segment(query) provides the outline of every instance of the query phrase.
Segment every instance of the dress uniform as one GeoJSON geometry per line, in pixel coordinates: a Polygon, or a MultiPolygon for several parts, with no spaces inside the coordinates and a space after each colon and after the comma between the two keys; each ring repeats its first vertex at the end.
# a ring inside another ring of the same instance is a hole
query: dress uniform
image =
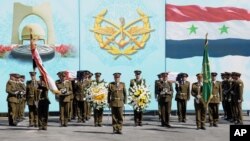
{"type": "Polygon", "coordinates": [[[234,85],[232,91],[233,89],[232,96],[232,111],[233,119],[236,125],[237,124],[241,124],[241,125],[243,124],[242,111],[243,94],[244,84],[242,80],[240,78],[241,74],[237,72],[233,72],[232,75],[232,76],[234,80],[234,85]]]}
{"type": "MultiPolygon", "coordinates": [[[[92,107],[90,103],[91,102],[87,102],[87,107],[86,116],[86,120],[89,120],[91,117],[92,111],[92,107]]],[[[92,73],[88,71],[89,76],[88,77],[89,82],[93,81],[92,80],[93,73],[92,73]]]]}
{"type": "Polygon", "coordinates": [[[177,108],[178,118],[179,122],[186,122],[186,114],[187,102],[190,98],[190,83],[191,82],[187,81],[188,74],[184,73],[180,73],[182,74],[179,74],[179,78],[181,78],[176,81],[175,89],[176,91],[176,95],[175,99],[177,102],[177,108]]]}
{"type": "Polygon", "coordinates": [[[155,92],[155,98],[158,103],[158,109],[159,119],[161,119],[161,112],[159,100],[160,96],[159,98],[160,93],[159,89],[159,85],[162,80],[162,75],[160,74],[157,75],[158,79],[159,80],[155,80],[155,90],[154,88],[155,92]]]}
{"type": "Polygon", "coordinates": [[[87,117],[87,103],[86,99],[87,93],[87,87],[88,89],[90,85],[90,81],[88,79],[88,75],[89,75],[88,71],[82,71],[81,74],[81,78],[75,85],[75,97],[77,101],[77,108],[78,122],[85,122],[85,121],[87,117]]]}
{"type": "Polygon", "coordinates": [[[26,99],[26,86],[24,80],[25,82],[25,77],[24,75],[20,75],[19,81],[18,85],[19,83],[19,90],[20,92],[17,96],[18,100],[17,115],[18,120],[20,121],[24,119],[24,114],[26,99]]]}
{"type": "Polygon", "coordinates": [[[225,80],[224,80],[222,85],[223,93],[223,100],[225,100],[225,105],[227,117],[226,120],[231,121],[232,119],[232,101],[231,94],[233,86],[233,82],[234,82],[231,77],[231,73],[227,72],[225,72],[225,80]]]}
{"type": "MultiPolygon", "coordinates": [[[[136,70],[134,71],[135,75],[136,78],[131,80],[130,81],[130,87],[139,86],[143,85],[146,86],[146,83],[145,79],[141,79],[141,72],[140,70],[136,70]]],[[[142,124],[143,112],[139,109],[134,109],[134,118],[135,126],[142,126],[142,124]]]]}
{"type": "Polygon", "coordinates": [[[8,116],[9,126],[16,126],[17,124],[17,115],[16,110],[17,112],[17,106],[18,102],[17,95],[19,93],[18,89],[18,85],[17,80],[19,76],[20,75],[16,74],[12,73],[14,74],[10,74],[10,78],[7,83],[6,86],[6,91],[8,95],[7,97],[8,107],[8,116]]]}
{"type": "Polygon", "coordinates": [[[71,81],[67,80],[66,81],[66,76],[65,72],[59,72],[58,75],[60,79],[56,81],[56,85],[59,91],[60,91],[59,100],[60,110],[60,114],[61,126],[67,127],[69,118],[70,118],[69,115],[69,108],[71,96],[73,94],[72,91],[72,86],[71,81]]]}
{"type": "Polygon", "coordinates": [[[72,120],[76,119],[77,113],[77,102],[75,93],[76,91],[75,84],[77,83],[77,79],[72,79],[74,80],[71,80],[73,91],[73,96],[72,107],[71,118],[72,120]]]}
{"type": "Polygon", "coordinates": [[[108,97],[107,101],[111,108],[112,116],[113,133],[122,134],[123,114],[124,103],[125,104],[126,104],[127,98],[127,94],[125,84],[126,83],[120,82],[120,79],[121,73],[115,73],[113,74],[115,81],[116,82],[111,82],[108,87],[108,97]]]}
{"type": "Polygon", "coordinates": [[[49,100],[48,93],[48,89],[44,81],[42,76],[40,76],[40,81],[38,83],[38,88],[39,92],[38,99],[38,122],[39,130],[47,130],[48,117],[49,107],[50,102],[49,100]]]}
{"type": "Polygon", "coordinates": [[[210,127],[214,126],[215,127],[219,126],[217,125],[219,117],[219,105],[222,99],[222,91],[221,82],[217,81],[216,80],[217,73],[216,72],[212,72],[211,74],[212,78],[212,93],[210,101],[208,105],[209,115],[209,117],[210,127]]]}
{"type": "Polygon", "coordinates": [[[26,91],[27,103],[29,110],[29,125],[30,127],[34,126],[37,127],[38,119],[37,107],[38,101],[38,81],[36,79],[36,72],[30,72],[31,80],[27,81],[26,84],[26,91]]]}
{"type": "MultiPolygon", "coordinates": [[[[95,126],[97,126],[101,127],[102,126],[103,112],[103,108],[96,109],[98,108],[94,107],[93,106],[94,112],[94,122],[95,126]]],[[[98,83],[96,84],[98,85],[102,83],[103,83],[105,82],[100,80],[101,73],[100,72],[96,72],[98,73],[95,73],[95,77],[96,79],[92,81],[94,82],[98,83]]]]}
{"type": "Polygon", "coordinates": [[[169,123],[170,119],[171,109],[172,100],[173,96],[173,87],[171,82],[169,81],[168,80],[168,73],[162,73],[163,80],[160,82],[159,87],[160,94],[159,97],[160,97],[159,100],[161,108],[161,124],[162,126],[171,127],[169,123]]]}
{"type": "Polygon", "coordinates": [[[221,80],[222,95],[222,104],[224,115],[224,119],[228,118],[227,117],[226,104],[226,98],[225,100],[226,95],[224,95],[225,89],[225,84],[226,78],[225,77],[225,73],[221,73],[221,78],[222,82],[221,80]]]}
{"type": "Polygon", "coordinates": [[[194,104],[196,116],[196,120],[197,130],[201,129],[206,130],[205,126],[206,114],[206,104],[202,97],[203,80],[202,75],[203,74],[196,74],[198,82],[193,83],[192,86],[191,92],[192,96],[194,96],[195,100],[194,98],[194,104]]]}

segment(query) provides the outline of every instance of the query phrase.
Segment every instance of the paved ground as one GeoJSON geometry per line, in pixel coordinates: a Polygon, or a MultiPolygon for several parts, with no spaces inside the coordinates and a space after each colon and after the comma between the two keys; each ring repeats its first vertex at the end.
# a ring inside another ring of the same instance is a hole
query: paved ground
{"type": "MultiPolygon", "coordinates": [[[[23,121],[19,123],[17,127],[9,127],[7,123],[7,118],[3,117],[0,117],[0,140],[3,141],[19,140],[26,141],[51,141],[49,140],[58,141],[164,141],[225,141],[229,141],[229,127],[230,123],[221,119],[218,128],[212,127],[208,127],[207,123],[207,130],[196,130],[195,121],[194,123],[195,116],[188,116],[188,119],[186,123],[179,123],[176,116],[171,116],[171,124],[174,128],[169,128],[161,127],[157,116],[144,116],[144,122],[142,127],[133,127],[133,117],[128,115],[125,119],[122,135],[117,135],[112,133],[111,118],[105,115],[104,120],[104,127],[93,127],[93,118],[86,123],[78,123],[74,120],[70,122],[68,127],[60,127],[58,121],[58,117],[49,117],[49,126],[47,131],[40,131],[33,127],[28,127],[28,120],[27,118],[23,121]]],[[[244,116],[244,124],[250,124],[250,117],[244,116]]]]}

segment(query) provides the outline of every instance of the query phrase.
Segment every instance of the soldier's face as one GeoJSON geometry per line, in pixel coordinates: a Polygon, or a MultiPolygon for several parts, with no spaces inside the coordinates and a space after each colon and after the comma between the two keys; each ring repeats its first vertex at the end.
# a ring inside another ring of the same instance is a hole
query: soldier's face
{"type": "Polygon", "coordinates": [[[202,82],[203,80],[203,78],[201,77],[197,77],[198,82],[202,82]]]}
{"type": "Polygon", "coordinates": [[[120,77],[115,77],[114,80],[115,78],[115,82],[120,82],[120,77]]]}
{"type": "Polygon", "coordinates": [[[164,76],[163,77],[164,82],[165,81],[168,80],[168,76],[166,75],[164,76]]]}
{"type": "Polygon", "coordinates": [[[183,77],[183,81],[187,81],[187,77],[183,77]]]}
{"type": "Polygon", "coordinates": [[[13,81],[15,80],[15,77],[11,76],[10,75],[10,80],[14,80],[13,81]]]}
{"type": "Polygon", "coordinates": [[[37,79],[36,78],[36,77],[32,75],[31,78],[33,80],[37,79]]]}
{"type": "Polygon", "coordinates": [[[135,75],[136,79],[140,79],[142,77],[139,75],[135,75]]]}
{"type": "Polygon", "coordinates": [[[215,81],[216,80],[216,76],[212,76],[212,81],[215,81]]]}
{"type": "Polygon", "coordinates": [[[100,81],[100,76],[96,76],[95,79],[96,77],[96,81],[100,81]]]}

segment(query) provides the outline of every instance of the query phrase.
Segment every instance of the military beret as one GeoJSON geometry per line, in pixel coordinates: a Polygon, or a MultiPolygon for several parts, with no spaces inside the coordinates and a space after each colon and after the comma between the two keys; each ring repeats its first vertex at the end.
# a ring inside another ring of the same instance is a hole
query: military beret
{"type": "Polygon", "coordinates": [[[121,75],[121,73],[117,72],[113,74],[115,78],[119,78],[121,75]]]}
{"type": "Polygon", "coordinates": [[[188,74],[186,73],[182,73],[182,75],[180,76],[184,77],[188,77],[188,74]]]}
{"type": "Polygon", "coordinates": [[[161,74],[164,78],[164,76],[168,76],[168,72],[164,72],[161,74]]]}
{"type": "Polygon", "coordinates": [[[135,75],[140,75],[142,72],[143,71],[137,70],[134,71],[135,75]]]}
{"type": "Polygon", "coordinates": [[[200,73],[196,74],[197,77],[201,77],[204,76],[200,73]]]}
{"type": "Polygon", "coordinates": [[[96,76],[100,77],[101,75],[101,73],[100,72],[96,72],[95,75],[96,76]]]}
{"type": "Polygon", "coordinates": [[[28,73],[32,76],[35,76],[36,74],[36,72],[30,72],[28,73]]]}
{"type": "Polygon", "coordinates": [[[216,72],[212,72],[211,75],[213,76],[217,76],[217,73],[216,72]]]}

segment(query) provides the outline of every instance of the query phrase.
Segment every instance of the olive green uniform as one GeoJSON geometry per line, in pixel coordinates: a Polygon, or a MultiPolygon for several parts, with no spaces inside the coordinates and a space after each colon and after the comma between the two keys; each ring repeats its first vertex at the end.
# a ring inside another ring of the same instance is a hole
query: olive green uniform
{"type": "Polygon", "coordinates": [[[86,79],[85,80],[77,81],[75,85],[75,97],[77,101],[77,110],[78,122],[85,122],[85,120],[87,117],[87,100],[86,102],[87,91],[86,91],[89,86],[90,86],[90,81],[86,79]]]}
{"type": "Polygon", "coordinates": [[[6,91],[8,95],[7,97],[8,107],[8,117],[9,125],[12,126],[16,126],[17,122],[17,106],[18,102],[17,95],[19,93],[18,88],[18,83],[16,81],[10,80],[9,80],[6,85],[6,91]]]}
{"type": "Polygon", "coordinates": [[[185,122],[186,120],[186,116],[187,100],[191,99],[190,98],[190,83],[189,81],[185,81],[182,83],[176,83],[175,88],[176,92],[176,96],[175,99],[177,102],[177,110],[178,118],[179,122],[185,122]]]}
{"type": "Polygon", "coordinates": [[[161,108],[161,125],[164,126],[170,126],[169,124],[171,111],[171,107],[173,94],[173,87],[171,82],[167,81],[161,81],[159,87],[160,94],[159,97],[160,97],[159,100],[161,108]]]}
{"type": "Polygon", "coordinates": [[[125,87],[125,83],[121,82],[117,83],[115,82],[111,82],[108,87],[108,98],[107,100],[111,108],[112,116],[113,133],[114,132],[121,132],[122,128],[123,120],[123,112],[124,104],[126,104],[127,96],[126,88],[125,87]]]}
{"type": "Polygon", "coordinates": [[[212,82],[212,98],[211,98],[208,106],[209,114],[209,118],[210,126],[217,126],[218,121],[219,117],[219,103],[221,102],[222,98],[222,91],[221,82],[217,81],[213,81],[215,82],[212,82]]]}
{"type": "Polygon", "coordinates": [[[201,128],[205,128],[206,114],[206,104],[202,97],[202,88],[203,86],[197,82],[195,83],[194,84],[193,82],[191,91],[192,97],[193,95],[195,99],[194,100],[194,104],[196,116],[196,121],[197,129],[201,128]]]}
{"type": "Polygon", "coordinates": [[[37,108],[38,104],[37,106],[38,98],[38,81],[34,80],[29,80],[31,81],[27,81],[26,85],[26,89],[27,103],[29,110],[29,122],[30,126],[35,126],[36,128],[38,121],[38,117],[37,108]]]}
{"type": "MultiPolygon", "coordinates": [[[[142,123],[143,113],[140,109],[134,109],[134,121],[136,126],[139,125],[141,126],[142,123]]],[[[132,79],[130,82],[130,87],[138,86],[145,85],[146,85],[146,83],[145,79],[135,80],[137,79],[132,79]]]]}
{"type": "Polygon", "coordinates": [[[48,119],[49,105],[50,103],[48,95],[48,88],[46,87],[45,82],[39,81],[38,86],[39,93],[38,100],[38,123],[39,129],[46,130],[47,128],[48,119]]]}
{"type": "Polygon", "coordinates": [[[17,117],[20,121],[21,120],[24,118],[24,113],[26,101],[26,87],[25,83],[21,82],[17,83],[19,84],[19,91],[23,93],[19,93],[17,96],[18,100],[17,113],[17,117]]]}
{"type": "Polygon", "coordinates": [[[154,88],[155,92],[155,98],[158,102],[158,109],[159,119],[161,119],[161,111],[160,106],[161,108],[159,100],[160,96],[159,98],[160,92],[159,90],[160,80],[155,80],[155,90],[154,88]]]}
{"type": "Polygon", "coordinates": [[[61,94],[59,96],[60,114],[61,126],[65,126],[65,128],[68,124],[68,121],[70,117],[69,116],[69,111],[71,95],[73,94],[72,91],[72,85],[70,81],[66,80],[62,82],[61,80],[57,80],[56,83],[57,88],[61,91],[61,94]]]}

